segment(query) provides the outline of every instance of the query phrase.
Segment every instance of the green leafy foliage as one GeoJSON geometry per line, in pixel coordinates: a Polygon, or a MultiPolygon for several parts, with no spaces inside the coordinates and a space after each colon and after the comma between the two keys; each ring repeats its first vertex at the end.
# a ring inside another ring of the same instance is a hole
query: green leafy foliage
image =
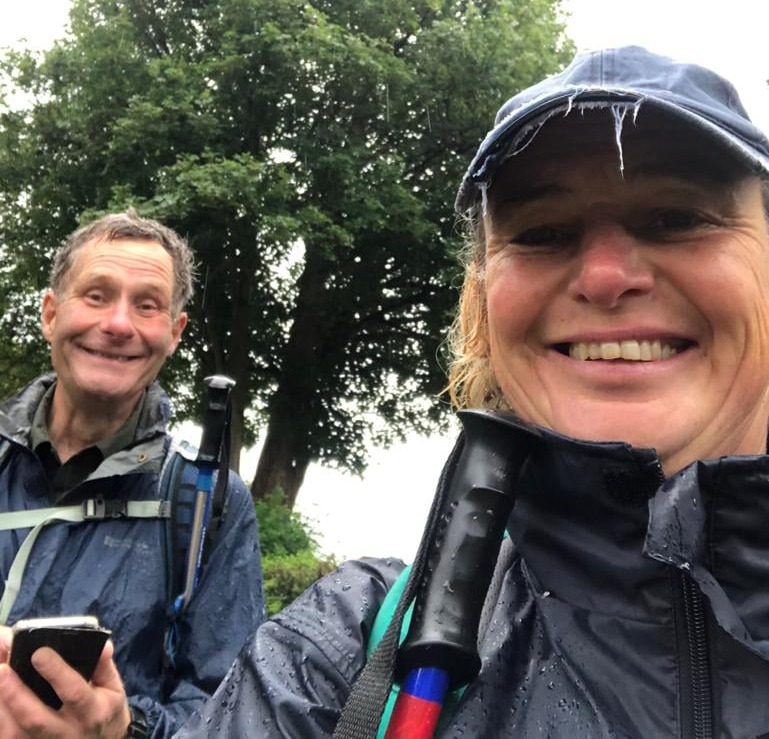
{"type": "Polygon", "coordinates": [[[304,551],[316,551],[317,543],[310,523],[295,511],[289,510],[284,506],[278,493],[255,501],[255,507],[260,529],[261,550],[264,556],[277,556],[296,553],[304,551]]]}
{"type": "Polygon", "coordinates": [[[264,587],[266,610],[268,615],[273,615],[297,598],[310,585],[324,575],[332,571],[335,566],[333,559],[321,558],[309,550],[305,550],[291,554],[264,556],[263,561],[264,587]]]}
{"type": "Polygon", "coordinates": [[[310,523],[298,514],[286,508],[280,495],[274,494],[255,503],[260,532],[265,597],[268,614],[272,615],[292,601],[317,579],[332,570],[336,565],[334,558],[320,554],[310,523]]]}
{"type": "Polygon", "coordinates": [[[162,372],[180,420],[199,417],[201,377],[218,372],[233,376],[233,462],[243,445],[265,438],[251,491],[256,498],[278,489],[290,508],[311,461],[362,473],[372,443],[387,444],[414,431],[425,434],[446,424],[448,407],[436,398],[443,385],[442,346],[457,298],[459,243],[451,204],[462,173],[500,104],[517,90],[563,65],[573,50],[564,35],[559,0],[361,0],[164,0],[73,0],[69,34],[43,55],[14,50],[0,59],[0,241],[9,266],[0,271],[0,330],[11,336],[18,325],[27,327],[20,341],[0,343],[0,363],[18,369],[0,378],[1,391],[45,365],[47,349],[32,333],[31,303],[45,286],[52,249],[80,222],[129,205],[169,224],[187,237],[199,261],[199,285],[182,348],[162,372]]]}

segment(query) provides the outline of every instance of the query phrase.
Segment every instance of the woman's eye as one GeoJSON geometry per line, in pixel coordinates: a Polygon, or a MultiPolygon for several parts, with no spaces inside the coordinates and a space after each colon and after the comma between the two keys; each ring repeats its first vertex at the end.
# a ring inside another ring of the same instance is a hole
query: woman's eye
{"type": "Polygon", "coordinates": [[[646,223],[641,226],[641,231],[645,231],[650,235],[678,234],[700,228],[709,223],[708,219],[696,210],[671,208],[657,211],[653,213],[646,223]]]}
{"type": "Polygon", "coordinates": [[[576,235],[574,231],[565,227],[564,226],[539,226],[526,229],[518,233],[511,239],[511,243],[519,246],[539,248],[562,248],[570,245],[574,242],[576,235]]]}

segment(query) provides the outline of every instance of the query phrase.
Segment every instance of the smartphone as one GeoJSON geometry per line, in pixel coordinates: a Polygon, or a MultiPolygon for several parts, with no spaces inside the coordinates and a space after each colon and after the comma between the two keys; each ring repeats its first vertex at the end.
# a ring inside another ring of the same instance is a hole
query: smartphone
{"type": "Polygon", "coordinates": [[[40,647],[47,646],[58,652],[65,661],[82,675],[86,680],[90,680],[104,646],[111,633],[109,629],[101,627],[97,618],[92,616],[67,616],[24,619],[13,625],[9,664],[20,677],[45,704],[56,710],[63,704],[51,686],[35,669],[31,663],[31,656],[40,647]]]}

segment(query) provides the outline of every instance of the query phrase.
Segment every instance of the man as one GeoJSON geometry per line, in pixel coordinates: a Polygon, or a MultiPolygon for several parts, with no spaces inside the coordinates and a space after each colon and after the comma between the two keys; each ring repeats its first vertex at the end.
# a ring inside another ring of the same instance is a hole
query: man
{"type": "MultiPolygon", "coordinates": [[[[74,232],[57,252],[42,305],[42,331],[50,346],[54,373],[40,377],[0,406],[0,510],[11,511],[73,505],[102,497],[108,502],[157,500],[161,471],[169,453],[169,402],[155,379],[166,359],[175,351],[188,320],[183,308],[192,295],[193,257],[185,242],[169,228],[131,212],[106,216],[74,232]]],[[[93,614],[113,633],[89,684],[50,649],[37,650],[33,664],[64,702],[58,712],[47,708],[6,664],[0,665],[0,738],[168,737],[217,686],[243,639],[260,623],[263,609],[260,556],[254,510],[248,490],[239,478],[231,473],[226,510],[197,589],[174,627],[178,638],[173,666],[169,665],[163,647],[168,623],[167,522],[156,515],[143,518],[125,517],[50,524],[40,531],[29,556],[17,594],[5,588],[0,613],[6,610],[8,625],[26,617],[93,614]]],[[[29,529],[0,531],[0,571],[5,581],[29,529]]],[[[7,629],[0,659],[7,657],[7,629]]]]}
{"type": "Polygon", "coordinates": [[[387,605],[402,566],[388,559],[348,562],[260,627],[211,701],[179,733],[177,739],[210,736],[209,725],[228,736],[245,735],[248,726],[262,726],[261,737],[375,737],[392,676],[389,645],[397,646],[398,617],[416,594],[413,621],[395,662],[401,689],[390,719],[382,720],[397,737],[548,737],[555,739],[769,737],[769,456],[769,220],[766,213],[769,141],[750,121],[731,85],[710,70],[662,57],[634,46],[580,54],[566,70],[516,95],[503,106],[463,180],[456,206],[469,225],[468,261],[453,341],[450,390],[463,415],[464,434],[446,466],[428,528],[397,608],[387,605]],[[393,619],[372,657],[373,638],[388,610],[393,619]],[[504,529],[510,535],[498,558],[504,529]]]}

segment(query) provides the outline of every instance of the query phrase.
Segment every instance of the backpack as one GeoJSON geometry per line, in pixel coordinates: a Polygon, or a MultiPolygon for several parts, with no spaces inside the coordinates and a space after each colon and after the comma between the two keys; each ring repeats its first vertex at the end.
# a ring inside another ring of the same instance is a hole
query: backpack
{"type": "MultiPolygon", "coordinates": [[[[175,668],[176,648],[178,642],[177,623],[187,604],[178,600],[185,587],[186,570],[189,558],[198,554],[190,552],[199,469],[195,463],[196,449],[189,442],[172,440],[160,472],[158,499],[139,501],[112,500],[101,498],[87,499],[80,504],[0,513],[0,530],[32,527],[19,550],[9,571],[3,596],[0,600],[0,624],[6,622],[20,587],[26,563],[38,535],[45,526],[57,521],[77,522],[115,517],[144,518],[161,518],[165,520],[166,600],[166,613],[168,621],[165,642],[165,655],[167,664],[175,668]]],[[[205,565],[212,541],[226,511],[228,474],[227,460],[223,457],[216,477],[212,497],[211,513],[202,544],[201,564],[205,565]]],[[[0,464],[11,448],[10,442],[0,443],[0,464]]]]}

